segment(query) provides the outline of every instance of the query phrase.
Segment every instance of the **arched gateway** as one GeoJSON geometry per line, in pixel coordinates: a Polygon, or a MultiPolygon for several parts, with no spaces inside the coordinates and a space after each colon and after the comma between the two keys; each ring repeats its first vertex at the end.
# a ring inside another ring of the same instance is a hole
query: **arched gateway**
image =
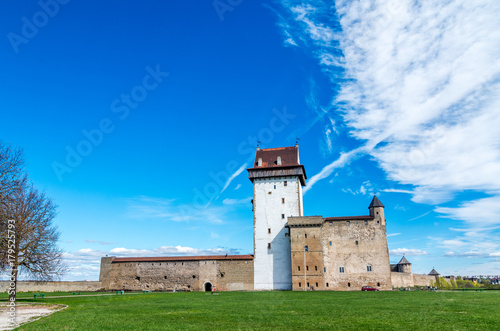
{"type": "Polygon", "coordinates": [[[206,292],[211,292],[212,290],[212,283],[208,282],[207,281],[204,285],[204,288],[206,292]]]}

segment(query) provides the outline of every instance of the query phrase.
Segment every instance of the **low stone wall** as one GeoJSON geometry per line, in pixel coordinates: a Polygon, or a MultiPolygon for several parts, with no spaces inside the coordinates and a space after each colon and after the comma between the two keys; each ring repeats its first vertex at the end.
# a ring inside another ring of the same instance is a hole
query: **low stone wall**
{"type": "MultiPolygon", "coordinates": [[[[64,292],[72,292],[93,291],[97,291],[102,289],[102,283],[98,281],[30,281],[17,281],[17,291],[20,292],[55,292],[59,291],[64,292]]],[[[10,286],[10,281],[0,281],[0,289],[2,292],[6,292],[10,286]]]]}
{"type": "Polygon", "coordinates": [[[392,285],[394,288],[407,287],[413,287],[414,285],[414,278],[412,273],[392,272],[391,273],[391,277],[392,285]]]}
{"type": "Polygon", "coordinates": [[[398,272],[391,272],[391,276],[392,286],[395,288],[403,287],[426,286],[430,286],[431,282],[435,282],[436,278],[433,276],[422,274],[418,274],[398,272]]]}
{"type": "Polygon", "coordinates": [[[414,285],[417,286],[430,286],[431,282],[435,282],[437,277],[428,275],[422,274],[415,274],[413,275],[414,281],[414,285]]]}

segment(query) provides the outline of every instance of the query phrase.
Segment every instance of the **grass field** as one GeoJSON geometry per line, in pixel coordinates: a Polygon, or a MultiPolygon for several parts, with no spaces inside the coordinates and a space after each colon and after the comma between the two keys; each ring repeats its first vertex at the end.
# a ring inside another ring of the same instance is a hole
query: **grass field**
{"type": "Polygon", "coordinates": [[[22,326],[20,330],[133,330],[166,329],[185,330],[198,329],[299,329],[303,330],[320,329],[356,329],[463,330],[500,330],[500,292],[496,291],[479,292],[286,292],[223,292],[213,295],[206,293],[165,293],[131,294],[108,296],[88,296],[62,297],[42,300],[20,299],[19,303],[31,301],[66,304],[68,308],[38,321],[22,326]]]}

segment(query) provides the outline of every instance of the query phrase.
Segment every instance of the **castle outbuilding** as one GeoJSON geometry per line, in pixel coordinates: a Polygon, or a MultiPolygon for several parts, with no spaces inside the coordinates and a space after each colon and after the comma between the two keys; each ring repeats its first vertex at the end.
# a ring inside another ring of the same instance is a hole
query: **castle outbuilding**
{"type": "Polygon", "coordinates": [[[254,255],[242,255],[154,257],[103,257],[101,261],[100,281],[106,290],[161,290],[210,291],[214,287],[221,291],[244,290],[305,290],[313,288],[319,290],[360,290],[362,286],[373,286],[383,290],[389,290],[393,287],[400,287],[420,285],[427,286],[435,276],[412,274],[411,264],[404,256],[397,265],[390,265],[384,206],[375,195],[371,201],[368,215],[335,217],[303,216],[302,187],[306,185],[306,174],[304,166],[300,162],[298,145],[290,147],[263,149],[257,148],[254,164],[248,169],[248,176],[253,185],[254,255]]]}

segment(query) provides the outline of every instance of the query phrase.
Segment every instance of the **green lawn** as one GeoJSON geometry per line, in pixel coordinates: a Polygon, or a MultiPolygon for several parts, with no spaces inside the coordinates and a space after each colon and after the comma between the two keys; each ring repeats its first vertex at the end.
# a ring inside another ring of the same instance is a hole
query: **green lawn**
{"type": "MultiPolygon", "coordinates": [[[[470,330],[500,330],[500,291],[470,292],[399,292],[221,292],[216,295],[205,293],[169,293],[131,294],[108,296],[58,298],[37,300],[49,303],[59,303],[69,305],[67,309],[20,328],[22,330],[99,330],[196,329],[288,329],[310,330],[315,329],[345,329],[470,330]]],[[[19,302],[34,301],[24,299],[19,302]]]]}

